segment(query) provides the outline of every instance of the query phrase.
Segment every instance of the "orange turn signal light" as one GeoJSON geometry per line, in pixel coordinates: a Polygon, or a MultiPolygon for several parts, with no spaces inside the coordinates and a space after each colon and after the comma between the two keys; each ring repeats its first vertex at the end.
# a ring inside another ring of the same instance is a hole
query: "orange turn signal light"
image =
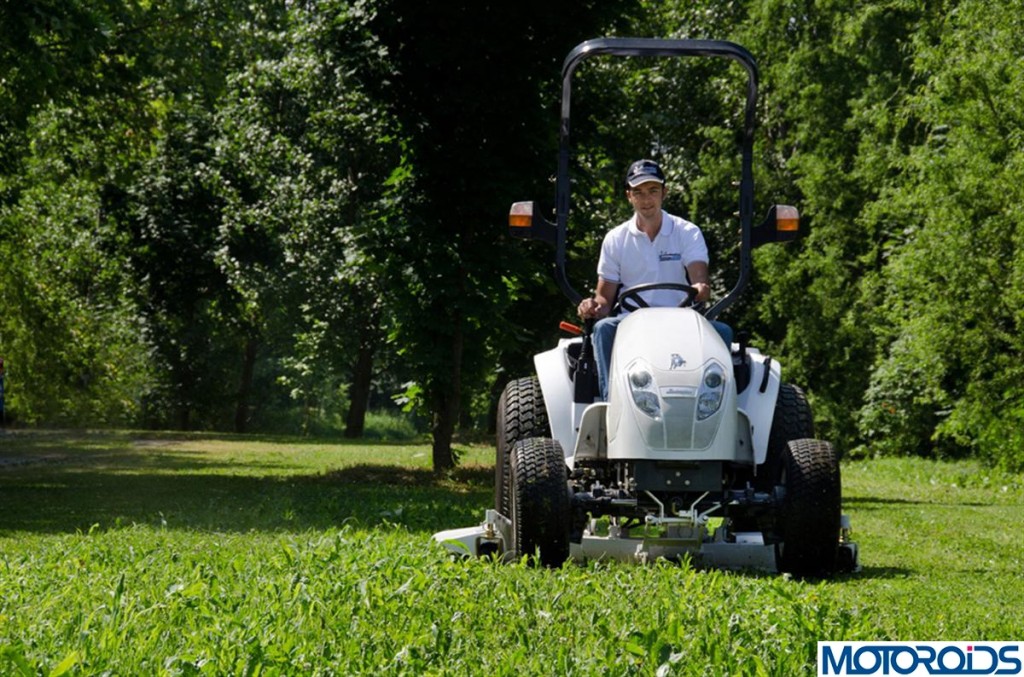
{"type": "Polygon", "coordinates": [[[799,231],[799,212],[797,208],[789,205],[776,205],[776,231],[793,232],[799,231]]]}
{"type": "Polygon", "coordinates": [[[511,206],[508,223],[509,227],[524,228],[528,228],[532,226],[533,218],[533,202],[516,202],[511,206]]]}

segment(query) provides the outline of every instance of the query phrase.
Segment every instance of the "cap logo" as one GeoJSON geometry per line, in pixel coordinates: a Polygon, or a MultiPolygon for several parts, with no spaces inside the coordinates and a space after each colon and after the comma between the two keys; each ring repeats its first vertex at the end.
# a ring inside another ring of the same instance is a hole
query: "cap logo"
{"type": "Polygon", "coordinates": [[[664,184],[665,180],[664,174],[658,164],[651,160],[640,160],[633,163],[628,170],[626,177],[627,184],[631,187],[635,187],[645,182],[654,181],[664,184]]]}

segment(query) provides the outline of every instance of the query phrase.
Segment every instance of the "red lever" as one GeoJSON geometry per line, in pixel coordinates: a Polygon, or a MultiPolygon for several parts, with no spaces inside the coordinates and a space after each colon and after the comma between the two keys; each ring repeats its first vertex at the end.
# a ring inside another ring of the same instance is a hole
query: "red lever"
{"type": "Polygon", "coordinates": [[[566,321],[562,321],[559,325],[560,329],[574,335],[578,335],[582,334],[582,328],[566,321]]]}

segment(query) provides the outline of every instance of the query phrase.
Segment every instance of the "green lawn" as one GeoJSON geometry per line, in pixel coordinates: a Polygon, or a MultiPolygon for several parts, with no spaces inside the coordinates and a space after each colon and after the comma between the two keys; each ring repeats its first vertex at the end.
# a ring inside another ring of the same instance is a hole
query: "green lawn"
{"type": "Polygon", "coordinates": [[[21,431],[0,436],[0,674],[539,674],[813,675],[815,642],[826,639],[1019,640],[1024,626],[1024,545],[1021,540],[1024,477],[995,475],[973,464],[900,459],[861,461],[844,465],[845,504],[862,549],[863,572],[821,584],[780,577],[705,571],[664,563],[646,567],[593,563],[548,570],[480,561],[453,561],[429,539],[435,530],[475,524],[491,500],[491,449],[463,448],[463,466],[450,477],[436,478],[429,472],[430,446],[320,443],[299,439],[137,434],[70,434],[21,431]]]}

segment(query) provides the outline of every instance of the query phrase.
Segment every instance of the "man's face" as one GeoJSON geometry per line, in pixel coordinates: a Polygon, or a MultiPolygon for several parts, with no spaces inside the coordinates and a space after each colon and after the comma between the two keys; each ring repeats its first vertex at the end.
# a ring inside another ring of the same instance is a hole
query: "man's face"
{"type": "Polygon", "coordinates": [[[627,194],[629,201],[637,213],[646,218],[653,217],[660,212],[665,193],[664,186],[656,181],[649,181],[628,189],[627,194]]]}

